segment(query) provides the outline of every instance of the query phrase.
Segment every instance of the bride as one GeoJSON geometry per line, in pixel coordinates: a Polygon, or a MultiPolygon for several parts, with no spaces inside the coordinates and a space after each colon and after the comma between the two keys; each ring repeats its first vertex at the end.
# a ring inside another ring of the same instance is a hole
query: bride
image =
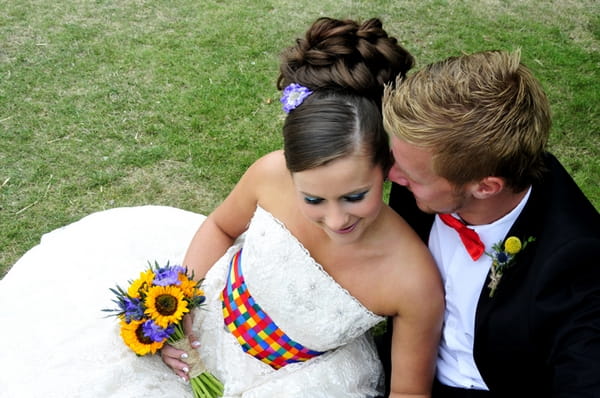
{"type": "MultiPolygon", "coordinates": [[[[374,397],[381,394],[383,372],[368,330],[389,316],[394,325],[391,388],[394,395],[429,396],[443,313],[443,296],[439,275],[428,250],[407,224],[382,201],[383,182],[390,163],[389,149],[380,114],[380,101],[383,85],[412,67],[412,58],[374,19],[361,23],[321,18],[312,25],[305,36],[284,52],[278,86],[284,88],[282,101],[287,115],[283,129],[284,149],[262,156],[248,170],[224,202],[207,217],[163,206],[115,209],[93,215],[44,237],[40,245],[26,254],[0,283],[1,323],[10,331],[1,358],[9,371],[0,373],[0,385],[5,396],[148,396],[173,397],[190,396],[189,387],[169,372],[158,355],[138,358],[121,343],[116,322],[103,318],[99,310],[111,304],[108,288],[137,276],[147,261],[186,265],[201,279],[207,299],[204,307],[193,312],[193,324],[188,331],[207,369],[224,383],[225,397],[374,397]]],[[[166,345],[161,352],[162,360],[186,381],[188,366],[181,350],[166,345]]]]}

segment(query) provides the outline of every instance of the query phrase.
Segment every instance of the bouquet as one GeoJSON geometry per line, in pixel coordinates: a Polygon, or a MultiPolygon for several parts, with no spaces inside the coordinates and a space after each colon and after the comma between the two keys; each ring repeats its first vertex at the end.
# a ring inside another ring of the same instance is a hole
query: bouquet
{"type": "Polygon", "coordinates": [[[167,265],[161,268],[156,261],[153,267],[150,263],[147,270],[141,273],[137,280],[131,281],[127,291],[118,286],[110,289],[117,297],[113,300],[119,308],[103,310],[119,318],[121,327],[120,334],[125,344],[139,356],[156,353],[166,342],[187,352],[190,369],[190,381],[195,398],[213,398],[223,396],[223,384],[205,369],[201,362],[197,351],[191,348],[183,330],[182,319],[190,310],[201,305],[205,299],[204,293],[200,288],[200,282],[193,281],[193,275],[188,276],[186,267],[167,265]]]}

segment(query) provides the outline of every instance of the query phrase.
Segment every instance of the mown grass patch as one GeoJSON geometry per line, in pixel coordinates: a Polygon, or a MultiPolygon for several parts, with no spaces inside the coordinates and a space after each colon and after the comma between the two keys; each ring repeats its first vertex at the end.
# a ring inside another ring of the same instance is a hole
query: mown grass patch
{"type": "Polygon", "coordinates": [[[510,2],[500,0],[350,1],[248,1],[138,0],[123,2],[112,0],[32,0],[2,3],[0,19],[0,277],[27,250],[39,242],[41,235],[96,211],[114,207],[153,204],[168,205],[206,214],[224,197],[248,165],[259,156],[281,146],[280,129],[283,118],[275,85],[280,50],[292,43],[318,16],[382,19],[387,30],[416,56],[418,67],[447,56],[493,48],[522,49],[523,59],[541,80],[551,100],[554,123],[550,146],[596,206],[600,208],[600,117],[599,78],[600,5],[592,0],[549,2],[538,0],[510,2]]]}

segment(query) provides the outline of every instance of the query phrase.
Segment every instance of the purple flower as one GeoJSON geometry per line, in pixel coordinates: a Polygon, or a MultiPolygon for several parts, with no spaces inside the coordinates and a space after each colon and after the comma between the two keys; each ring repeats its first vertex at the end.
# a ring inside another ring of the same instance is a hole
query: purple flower
{"type": "Polygon", "coordinates": [[[283,110],[287,113],[296,108],[313,92],[306,87],[303,86],[296,83],[291,83],[284,89],[282,97],[280,101],[283,105],[283,110]]]}
{"type": "Polygon", "coordinates": [[[158,268],[155,272],[155,277],[153,281],[154,284],[159,286],[180,285],[180,282],[178,277],[180,273],[185,273],[185,269],[180,266],[166,266],[168,267],[158,268]]]}
{"type": "Polygon", "coordinates": [[[173,334],[175,326],[171,325],[166,328],[163,328],[158,325],[152,320],[148,320],[142,325],[142,329],[145,336],[151,339],[156,342],[161,342],[167,339],[173,334]]]}
{"type": "Polygon", "coordinates": [[[125,318],[126,323],[129,323],[133,320],[141,320],[144,316],[144,308],[142,303],[140,299],[123,296],[119,300],[118,304],[125,318]]]}

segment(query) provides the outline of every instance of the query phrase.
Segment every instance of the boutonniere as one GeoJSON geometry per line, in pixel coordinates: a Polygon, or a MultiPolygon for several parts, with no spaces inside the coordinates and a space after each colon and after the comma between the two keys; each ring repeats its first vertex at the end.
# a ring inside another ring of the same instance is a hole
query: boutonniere
{"type": "Polygon", "coordinates": [[[503,274],[505,270],[513,265],[516,255],[526,247],[528,243],[533,242],[536,238],[530,237],[523,242],[518,238],[514,236],[509,236],[503,243],[502,241],[498,242],[492,246],[492,253],[485,253],[492,258],[491,273],[490,277],[491,281],[488,285],[490,289],[489,297],[493,297],[503,274]]]}

